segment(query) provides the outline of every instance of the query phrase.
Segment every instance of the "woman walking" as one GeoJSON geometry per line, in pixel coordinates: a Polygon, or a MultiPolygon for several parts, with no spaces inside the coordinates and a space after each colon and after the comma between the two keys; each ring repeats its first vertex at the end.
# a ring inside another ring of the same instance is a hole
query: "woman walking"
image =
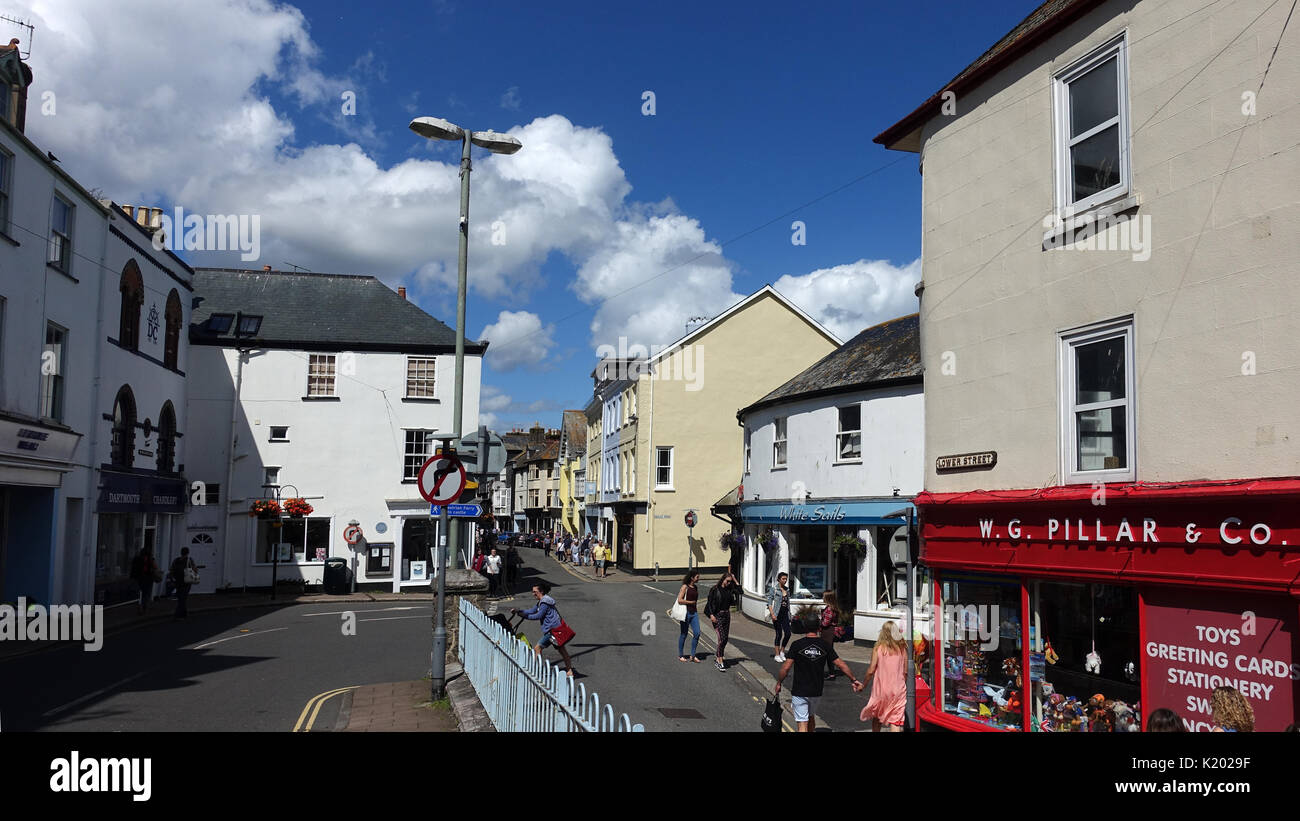
{"type": "Polygon", "coordinates": [[[783,572],[778,574],[776,580],[769,588],[767,596],[767,608],[774,627],[775,634],[774,643],[774,660],[779,663],[783,663],[786,658],[783,652],[791,637],[789,598],[789,592],[786,586],[788,574],[783,572]]]}
{"type": "MultiPolygon", "coordinates": [[[[842,617],[842,612],[838,603],[837,594],[833,591],[826,591],[823,597],[825,605],[822,611],[820,619],[820,638],[828,645],[833,645],[835,638],[835,630],[842,617]]],[[[831,680],[837,677],[832,667],[827,669],[826,680],[831,680]]]]}
{"type": "Polygon", "coordinates": [[[685,662],[689,659],[684,653],[684,644],[688,629],[692,631],[691,652],[689,660],[699,664],[700,660],[696,654],[700,632],[697,609],[699,572],[695,570],[689,570],[684,578],[677,599],[677,604],[686,606],[686,616],[681,623],[681,630],[678,643],[679,661],[685,662]]]}
{"type": "MultiPolygon", "coordinates": [[[[525,612],[512,607],[511,615],[520,615],[530,620],[540,620],[543,633],[541,640],[532,648],[540,658],[542,648],[555,643],[551,632],[560,625],[562,620],[556,607],[555,601],[549,594],[551,586],[544,582],[538,582],[532,586],[532,593],[538,604],[525,612]]],[[[575,675],[567,649],[563,646],[554,644],[564,661],[567,675],[571,677],[575,675]]]]}
{"type": "Polygon", "coordinates": [[[862,721],[872,720],[872,732],[879,732],[883,722],[886,732],[902,732],[905,721],[906,699],[906,657],[907,647],[895,622],[891,620],[883,624],[872,654],[872,660],[863,680],[871,684],[871,697],[859,716],[862,721]]]}
{"type": "Polygon", "coordinates": [[[717,644],[715,668],[725,673],[724,652],[729,636],[731,609],[735,604],[739,588],[735,578],[729,570],[710,591],[706,604],[705,615],[709,617],[716,631],[717,644]]]}

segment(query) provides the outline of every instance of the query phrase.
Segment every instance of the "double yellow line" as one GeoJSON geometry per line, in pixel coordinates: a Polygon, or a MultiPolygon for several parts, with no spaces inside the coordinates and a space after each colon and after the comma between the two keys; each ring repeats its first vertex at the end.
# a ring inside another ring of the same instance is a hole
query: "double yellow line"
{"type": "Polygon", "coordinates": [[[313,697],[306,704],[292,732],[310,732],[324,702],[333,697],[359,688],[359,686],[351,686],[324,692],[313,697]]]}

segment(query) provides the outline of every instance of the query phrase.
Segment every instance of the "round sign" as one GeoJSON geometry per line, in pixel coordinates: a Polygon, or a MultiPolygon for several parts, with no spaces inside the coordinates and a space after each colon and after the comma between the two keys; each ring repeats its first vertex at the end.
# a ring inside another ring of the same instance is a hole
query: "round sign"
{"type": "Polygon", "coordinates": [[[378,522],[375,526],[376,531],[381,534],[385,533],[387,530],[387,524],[383,522],[378,522]]]}
{"type": "Polygon", "coordinates": [[[362,532],[360,526],[348,526],[343,533],[344,540],[350,545],[354,545],[361,540],[362,532]]]}
{"type": "Polygon", "coordinates": [[[697,522],[697,517],[694,511],[688,511],[685,515],[685,523],[688,528],[693,528],[697,522]]]}
{"type": "Polygon", "coordinates": [[[465,468],[457,457],[446,455],[433,456],[426,461],[419,472],[418,479],[419,492],[426,501],[433,505],[445,505],[455,503],[464,491],[467,479],[465,468]]]}

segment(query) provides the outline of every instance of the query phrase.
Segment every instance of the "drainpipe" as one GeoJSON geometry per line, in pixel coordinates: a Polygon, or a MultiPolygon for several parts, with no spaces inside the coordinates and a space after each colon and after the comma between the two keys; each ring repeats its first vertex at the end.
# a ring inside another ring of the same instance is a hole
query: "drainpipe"
{"type": "MultiPolygon", "coordinates": [[[[98,474],[98,450],[101,439],[100,431],[101,415],[97,412],[101,404],[103,348],[105,344],[104,318],[105,310],[103,295],[104,282],[97,276],[98,290],[95,301],[97,312],[93,379],[92,383],[90,417],[90,444],[87,462],[87,486],[85,494],[88,510],[83,510],[83,560],[91,551],[91,547],[98,544],[98,521],[94,511],[97,495],[92,495],[96,487],[95,479],[98,474]],[[91,528],[84,525],[84,519],[88,516],[95,533],[90,533],[91,528]]],[[[87,590],[84,562],[80,562],[82,577],[78,583],[80,601],[93,603],[95,558],[92,553],[89,564],[92,571],[87,590]]],[[[106,270],[108,235],[114,209],[110,208],[103,233],[99,265],[101,270],[106,270]]],[[[43,313],[47,313],[43,299],[43,313]]]]}
{"type": "MultiPolygon", "coordinates": [[[[235,431],[242,390],[242,369],[245,350],[241,348],[236,348],[237,358],[236,391],[232,399],[232,408],[228,440],[229,448],[227,463],[226,489],[224,495],[222,529],[223,537],[223,555],[222,560],[223,576],[225,576],[230,556],[230,512],[232,492],[233,468],[235,457],[235,431]]],[[[247,592],[247,574],[245,570],[243,590],[247,592]]]]}
{"type": "Polygon", "coordinates": [[[657,580],[658,570],[654,538],[651,529],[654,516],[653,512],[654,502],[652,496],[653,492],[652,471],[650,465],[657,465],[657,456],[653,456],[654,452],[653,438],[654,402],[654,366],[650,365],[649,381],[650,385],[650,414],[647,438],[647,461],[648,468],[646,472],[647,494],[647,509],[646,532],[651,543],[651,561],[655,566],[657,580]],[[651,457],[656,461],[650,462],[651,457]]]}

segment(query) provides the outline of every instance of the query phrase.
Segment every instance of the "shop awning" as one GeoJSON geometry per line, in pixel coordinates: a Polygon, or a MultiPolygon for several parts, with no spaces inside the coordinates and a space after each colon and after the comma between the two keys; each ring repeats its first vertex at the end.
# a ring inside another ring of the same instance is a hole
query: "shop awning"
{"type": "Polygon", "coordinates": [[[906,520],[897,514],[900,509],[905,510],[911,507],[908,499],[899,497],[882,499],[855,499],[808,502],[804,504],[792,504],[788,502],[740,502],[739,519],[746,524],[844,525],[856,524],[875,525],[901,525],[906,520]]]}
{"type": "Polygon", "coordinates": [[[185,479],[118,473],[102,471],[100,489],[96,510],[99,513],[184,513],[187,496],[185,479]]]}

